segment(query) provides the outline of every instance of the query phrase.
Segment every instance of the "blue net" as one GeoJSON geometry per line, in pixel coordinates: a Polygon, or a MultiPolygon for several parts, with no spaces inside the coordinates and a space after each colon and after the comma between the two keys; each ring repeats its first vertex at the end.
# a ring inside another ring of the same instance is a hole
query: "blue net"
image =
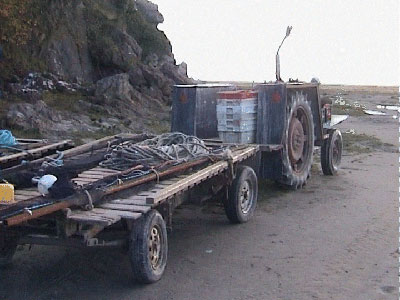
{"type": "Polygon", "coordinates": [[[17,140],[16,139],[12,134],[10,131],[6,130],[0,130],[0,145],[3,146],[14,146],[18,144],[17,140]]]}

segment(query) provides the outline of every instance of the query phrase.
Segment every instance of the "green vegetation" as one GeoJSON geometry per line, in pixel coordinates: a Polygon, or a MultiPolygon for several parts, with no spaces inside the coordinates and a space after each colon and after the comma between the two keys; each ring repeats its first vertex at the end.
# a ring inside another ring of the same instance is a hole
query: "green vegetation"
{"type": "Polygon", "coordinates": [[[106,11],[100,4],[88,1],[94,8],[86,11],[86,15],[88,27],[88,41],[92,59],[98,68],[122,68],[126,71],[138,62],[133,59],[128,61],[122,67],[120,64],[116,65],[116,59],[121,56],[119,45],[123,43],[124,37],[122,33],[125,26],[128,33],[135,39],[142,49],[142,59],[145,59],[149,54],[154,53],[160,56],[171,53],[172,49],[170,43],[164,33],[158,30],[156,26],[147,22],[141,14],[141,13],[134,9],[132,5],[125,10],[125,6],[123,3],[114,7],[118,10],[118,18],[114,19],[111,13],[106,11]]]}
{"type": "Polygon", "coordinates": [[[149,120],[147,124],[152,133],[156,134],[160,134],[164,133],[169,132],[170,128],[170,123],[169,121],[157,120],[149,120]]]}
{"type": "Polygon", "coordinates": [[[143,50],[142,57],[145,58],[150,54],[155,53],[160,56],[171,53],[172,52],[171,45],[164,33],[158,30],[156,26],[147,22],[139,12],[132,8],[128,9],[127,16],[128,33],[132,35],[136,40],[139,44],[143,50]]]}
{"type": "Polygon", "coordinates": [[[375,151],[397,152],[396,147],[392,144],[384,143],[379,139],[375,137],[364,134],[360,134],[342,133],[343,139],[343,147],[345,151],[352,153],[369,153],[375,151]]]}
{"type": "Polygon", "coordinates": [[[76,105],[79,100],[83,100],[87,97],[79,93],[66,93],[56,92],[44,91],[43,94],[43,100],[48,106],[57,110],[64,111],[68,111],[74,113],[78,113],[82,110],[76,105]]]}
{"type": "Polygon", "coordinates": [[[360,116],[365,116],[365,114],[363,110],[363,108],[354,106],[355,105],[342,105],[334,104],[332,107],[332,114],[341,115],[360,116]]]}
{"type": "Polygon", "coordinates": [[[38,131],[40,130],[34,128],[30,129],[11,128],[8,128],[13,134],[15,137],[20,138],[39,139],[44,138],[42,134],[38,131]]]}
{"type": "MultiPolygon", "coordinates": [[[[71,34],[79,49],[86,41],[80,36],[74,36],[74,9],[77,4],[73,2],[57,0],[52,1],[34,0],[1,0],[0,11],[0,44],[3,49],[5,59],[0,61],[0,80],[10,81],[15,74],[23,78],[29,71],[42,72],[48,71],[46,57],[41,57],[40,53],[48,47],[48,42],[52,39],[64,38],[56,35],[71,34]]],[[[129,67],[138,63],[134,59],[125,62],[120,47],[125,38],[123,32],[130,34],[137,42],[143,50],[141,59],[145,59],[150,53],[155,53],[160,56],[171,53],[171,46],[165,34],[158,30],[156,26],[146,21],[140,12],[136,11],[130,1],[109,1],[84,0],[85,7],[84,12],[90,55],[95,65],[101,73],[103,67],[127,71],[129,67]]]]}
{"type": "Polygon", "coordinates": [[[73,140],[76,146],[77,145],[81,145],[85,143],[85,139],[95,140],[100,139],[107,136],[115,135],[120,133],[118,130],[114,129],[109,129],[103,128],[94,132],[88,131],[73,132],[73,136],[74,136],[73,140]]]}
{"type": "MultiPolygon", "coordinates": [[[[121,37],[115,26],[117,25],[115,21],[110,21],[98,10],[87,10],[88,26],[88,40],[91,57],[98,68],[104,67],[117,68],[122,67],[115,65],[114,59],[120,55],[120,50],[118,46],[121,42],[121,37]]],[[[125,71],[130,67],[128,66],[136,62],[126,62],[125,71]]]]}
{"type": "Polygon", "coordinates": [[[44,63],[34,55],[40,47],[37,37],[46,33],[45,16],[49,5],[47,1],[35,0],[2,0],[0,7],[0,44],[2,45],[4,58],[0,63],[0,79],[6,80],[10,80],[14,74],[20,75],[25,75],[27,71],[33,70],[38,71],[44,71],[46,67],[44,63]]]}
{"type": "Polygon", "coordinates": [[[82,94],[78,92],[72,93],[53,92],[45,91],[43,94],[43,101],[50,107],[56,110],[79,114],[82,113],[82,102],[80,104],[79,101],[85,101],[88,102],[88,106],[86,109],[85,114],[94,122],[99,120],[107,116],[107,110],[103,106],[97,105],[89,105],[90,102],[89,97],[82,94]]]}

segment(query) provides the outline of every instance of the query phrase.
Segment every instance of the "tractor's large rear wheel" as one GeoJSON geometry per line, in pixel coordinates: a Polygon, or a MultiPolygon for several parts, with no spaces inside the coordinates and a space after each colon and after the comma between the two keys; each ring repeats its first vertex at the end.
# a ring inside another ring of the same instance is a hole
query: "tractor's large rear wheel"
{"type": "Polygon", "coordinates": [[[277,181],[280,183],[294,189],[301,188],[306,182],[310,174],[313,158],[314,136],[314,126],[312,113],[310,105],[307,100],[306,95],[300,93],[296,93],[289,102],[286,128],[283,141],[284,142],[282,159],[283,167],[283,172],[282,177],[277,181]]]}

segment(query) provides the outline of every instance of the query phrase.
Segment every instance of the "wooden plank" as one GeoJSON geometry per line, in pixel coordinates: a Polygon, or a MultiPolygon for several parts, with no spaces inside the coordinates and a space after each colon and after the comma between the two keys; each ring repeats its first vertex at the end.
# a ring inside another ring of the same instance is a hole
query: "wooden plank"
{"type": "Polygon", "coordinates": [[[94,211],[95,214],[100,214],[108,216],[120,216],[121,218],[135,220],[142,216],[142,214],[138,212],[134,212],[118,210],[105,209],[99,208],[95,208],[91,211],[94,211]]]}
{"type": "MultiPolygon", "coordinates": [[[[124,199],[120,199],[120,202],[118,203],[125,204],[133,205],[144,206],[152,206],[146,202],[146,197],[135,196],[124,199]]],[[[114,200],[116,204],[119,199],[118,200],[114,200]]]]}
{"type": "Polygon", "coordinates": [[[116,215],[112,216],[106,216],[99,214],[90,213],[86,212],[85,213],[81,212],[77,212],[72,214],[67,218],[70,220],[74,220],[84,222],[82,221],[93,222],[98,222],[105,223],[109,225],[113,224],[121,220],[121,217],[116,215]]]}
{"type": "Polygon", "coordinates": [[[150,209],[150,207],[149,206],[145,206],[131,205],[120,203],[116,204],[115,202],[105,203],[98,206],[100,208],[108,209],[112,210],[129,211],[134,212],[145,213],[149,211],[150,209]]]}
{"type": "Polygon", "coordinates": [[[87,184],[91,184],[95,182],[97,182],[95,181],[97,180],[93,181],[88,180],[81,178],[77,179],[73,179],[72,182],[74,183],[78,183],[86,185],[87,184]]]}
{"type": "Polygon", "coordinates": [[[15,198],[14,196],[15,201],[20,202],[18,201],[23,201],[37,197],[38,196],[22,195],[15,195],[15,198]]]}
{"type": "Polygon", "coordinates": [[[71,179],[74,180],[85,182],[93,182],[97,181],[97,179],[87,178],[78,177],[76,178],[71,179]]]}
{"type": "Polygon", "coordinates": [[[102,216],[94,214],[85,214],[80,211],[76,212],[73,212],[67,219],[71,220],[84,223],[96,224],[104,226],[109,226],[116,223],[121,220],[121,217],[117,216],[109,217],[102,216]]]}
{"type": "Polygon", "coordinates": [[[80,222],[99,224],[107,226],[111,225],[118,222],[122,219],[128,219],[135,220],[141,217],[142,213],[138,212],[125,211],[105,209],[98,208],[94,208],[94,209],[90,211],[76,210],[72,211],[67,217],[68,219],[80,222]]]}
{"type": "Polygon", "coordinates": [[[32,196],[37,197],[35,196],[40,196],[40,193],[36,190],[15,190],[15,195],[23,195],[32,196]]]}
{"type": "Polygon", "coordinates": [[[65,146],[71,143],[73,141],[69,140],[65,140],[58,143],[56,143],[37,148],[16,154],[0,157],[0,163],[4,163],[13,160],[23,159],[29,156],[30,157],[35,157],[39,156],[44,152],[46,152],[50,150],[56,149],[61,146],[65,146]]]}
{"type": "Polygon", "coordinates": [[[117,172],[114,174],[107,172],[96,171],[88,170],[90,171],[85,171],[82,173],[80,174],[96,175],[109,176],[113,175],[117,175],[120,173],[118,172],[117,172]]]}
{"type": "Polygon", "coordinates": [[[128,205],[149,207],[151,206],[146,203],[146,199],[137,200],[123,199],[118,199],[110,201],[107,203],[118,204],[123,204],[128,205]]]}
{"type": "Polygon", "coordinates": [[[98,175],[88,174],[86,172],[82,172],[84,173],[78,174],[79,179],[80,178],[95,179],[97,180],[102,179],[106,176],[102,175],[98,175]]]}

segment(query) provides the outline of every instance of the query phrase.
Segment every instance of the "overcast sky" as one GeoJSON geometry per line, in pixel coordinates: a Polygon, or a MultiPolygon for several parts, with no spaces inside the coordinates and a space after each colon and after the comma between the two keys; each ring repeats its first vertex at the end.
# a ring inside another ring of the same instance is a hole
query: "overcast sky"
{"type": "Polygon", "coordinates": [[[275,80],[275,53],[285,33],[287,24],[293,26],[292,34],[286,41],[281,50],[281,68],[282,77],[285,81],[290,77],[308,81],[314,76],[319,78],[322,83],[339,84],[398,85],[400,80],[399,68],[399,30],[399,0],[374,1],[370,0],[281,0],[277,1],[259,0],[153,0],[159,7],[160,12],[164,15],[165,22],[158,27],[165,32],[171,41],[177,62],[185,61],[188,65],[188,73],[192,78],[206,80],[223,80],[266,81],[275,80]]]}

